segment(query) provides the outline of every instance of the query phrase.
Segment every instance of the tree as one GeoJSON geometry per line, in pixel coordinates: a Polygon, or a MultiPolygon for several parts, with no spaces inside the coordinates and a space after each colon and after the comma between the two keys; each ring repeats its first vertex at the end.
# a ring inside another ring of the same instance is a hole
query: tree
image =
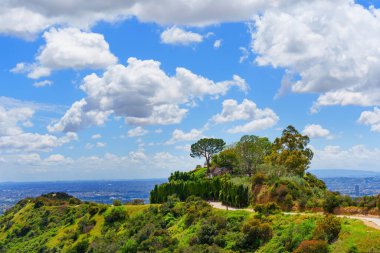
{"type": "Polygon", "coordinates": [[[197,157],[203,157],[206,159],[207,171],[209,174],[210,170],[210,165],[211,157],[216,154],[223,150],[225,146],[225,144],[224,140],[220,139],[210,138],[204,138],[199,140],[195,143],[191,145],[191,152],[190,156],[194,158],[197,157]]]}
{"type": "Polygon", "coordinates": [[[242,171],[250,176],[256,172],[257,172],[257,167],[264,162],[265,156],[269,153],[271,148],[271,144],[268,138],[264,137],[260,137],[253,135],[244,135],[236,145],[236,149],[238,154],[240,164],[242,171]]]}
{"type": "Polygon", "coordinates": [[[213,156],[212,159],[213,164],[217,165],[217,166],[226,168],[230,170],[231,171],[236,167],[238,163],[238,159],[237,155],[236,150],[235,148],[229,148],[222,151],[218,154],[213,156]]]}
{"type": "Polygon", "coordinates": [[[283,165],[287,168],[289,173],[298,175],[303,176],[305,171],[307,170],[311,161],[313,157],[313,153],[311,149],[307,148],[307,146],[310,140],[308,136],[303,135],[298,132],[293,126],[289,125],[286,129],[284,129],[280,138],[276,138],[272,146],[271,154],[265,158],[273,165],[283,165]]]}

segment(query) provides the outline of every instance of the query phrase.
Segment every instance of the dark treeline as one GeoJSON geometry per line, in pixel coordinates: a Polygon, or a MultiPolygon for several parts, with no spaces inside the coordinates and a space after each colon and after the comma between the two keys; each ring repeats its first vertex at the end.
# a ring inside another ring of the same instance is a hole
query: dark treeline
{"type": "Polygon", "coordinates": [[[241,185],[237,185],[227,181],[220,177],[206,178],[198,177],[190,172],[173,172],[169,178],[169,182],[160,185],[156,185],[150,194],[150,203],[165,203],[170,195],[176,195],[181,201],[185,201],[189,196],[197,196],[207,200],[221,201],[225,204],[237,207],[245,207],[249,205],[249,199],[248,188],[241,185]]]}
{"type": "Polygon", "coordinates": [[[222,184],[222,188],[219,195],[219,199],[223,204],[236,207],[245,207],[249,205],[249,195],[248,188],[243,186],[244,185],[238,185],[234,184],[231,182],[226,182],[222,184]]]}

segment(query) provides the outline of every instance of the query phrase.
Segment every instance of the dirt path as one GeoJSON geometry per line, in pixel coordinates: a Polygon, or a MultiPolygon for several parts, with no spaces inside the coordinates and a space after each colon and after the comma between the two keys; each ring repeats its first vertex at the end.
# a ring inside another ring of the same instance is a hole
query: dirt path
{"type": "MultiPolygon", "coordinates": [[[[380,230],[380,218],[366,216],[362,216],[342,215],[337,215],[337,217],[346,217],[346,218],[362,220],[364,224],[370,227],[380,230]]],[[[227,206],[224,205],[220,202],[209,202],[210,205],[214,208],[218,209],[227,210],[227,206]]],[[[228,207],[228,210],[231,211],[240,210],[244,210],[250,212],[254,212],[253,209],[249,209],[247,208],[243,209],[231,207],[228,207]]],[[[309,213],[300,213],[288,212],[284,212],[285,215],[298,215],[296,214],[305,215],[309,215],[309,213]]]]}

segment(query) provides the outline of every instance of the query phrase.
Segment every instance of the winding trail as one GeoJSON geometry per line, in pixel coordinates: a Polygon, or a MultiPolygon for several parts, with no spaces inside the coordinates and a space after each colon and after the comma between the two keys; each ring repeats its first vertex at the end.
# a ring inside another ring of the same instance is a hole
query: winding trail
{"type": "MultiPolygon", "coordinates": [[[[361,220],[366,225],[375,229],[380,230],[380,217],[370,216],[363,216],[343,215],[337,215],[335,216],[344,218],[342,217],[353,219],[361,220]]],[[[232,211],[240,210],[244,210],[250,212],[254,212],[254,210],[253,209],[245,208],[240,208],[228,207],[224,205],[220,202],[209,202],[209,203],[213,208],[232,211]]],[[[302,213],[288,212],[284,212],[285,215],[310,215],[310,213],[302,213]]]]}

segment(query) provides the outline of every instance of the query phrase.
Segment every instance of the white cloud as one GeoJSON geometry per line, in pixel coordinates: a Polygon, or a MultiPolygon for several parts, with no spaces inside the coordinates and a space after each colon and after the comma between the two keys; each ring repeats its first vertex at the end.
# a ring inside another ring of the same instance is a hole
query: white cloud
{"type": "MultiPolygon", "coordinates": [[[[15,73],[27,73],[29,78],[36,79],[46,76],[49,76],[53,70],[68,69],[102,69],[116,63],[117,59],[109,50],[109,45],[105,40],[103,35],[96,33],[84,32],[76,28],[60,28],[62,29],[51,28],[50,30],[45,32],[43,36],[46,41],[46,45],[41,48],[36,58],[36,62],[32,64],[23,63],[19,63],[11,71],[15,73]]],[[[42,82],[38,82],[35,86],[40,87],[49,84],[47,80],[42,82]]]]}
{"type": "Polygon", "coordinates": [[[135,58],[128,58],[128,67],[120,64],[108,67],[101,77],[96,74],[89,75],[84,78],[81,88],[88,96],[80,101],[75,102],[62,118],[48,127],[49,131],[76,131],[82,128],[92,125],[103,125],[108,118],[112,113],[116,116],[125,118],[126,123],[139,125],[148,124],[156,124],[163,125],[179,123],[185,116],[188,110],[182,107],[194,103],[205,96],[211,96],[216,98],[227,93],[230,88],[235,86],[244,91],[247,91],[247,85],[244,79],[234,75],[232,80],[219,82],[215,82],[195,74],[184,68],[177,68],[175,76],[168,76],[160,67],[160,62],[149,60],[139,60],[135,58]]]}
{"type": "Polygon", "coordinates": [[[38,88],[40,87],[51,86],[53,82],[49,80],[45,80],[37,82],[36,82],[32,85],[38,88]]]}
{"type": "Polygon", "coordinates": [[[214,48],[219,49],[220,48],[222,44],[222,40],[220,39],[216,40],[215,39],[214,45],[213,43],[214,48]]]}
{"type": "Polygon", "coordinates": [[[101,148],[103,148],[107,146],[107,144],[103,142],[97,142],[96,145],[96,147],[101,148]]]}
{"type": "Polygon", "coordinates": [[[378,80],[380,79],[380,53],[378,46],[380,39],[380,10],[373,8],[368,9],[350,0],[341,0],[335,1],[321,0],[319,1],[292,1],[280,2],[277,8],[269,8],[263,14],[256,18],[255,25],[252,35],[252,50],[259,55],[255,61],[260,65],[267,65],[284,68],[295,74],[294,81],[291,85],[291,91],[299,93],[319,93],[320,96],[312,108],[313,113],[322,106],[337,105],[360,105],[364,106],[380,104],[380,88],[378,80]]]}
{"type": "Polygon", "coordinates": [[[247,123],[240,125],[238,125],[228,130],[229,133],[246,133],[255,131],[262,130],[269,128],[273,126],[278,122],[279,118],[274,111],[268,108],[260,109],[254,102],[247,99],[244,99],[240,105],[236,100],[231,99],[223,100],[223,108],[221,113],[215,115],[211,118],[211,122],[217,124],[221,124],[230,122],[241,121],[246,121],[247,123]]]}
{"type": "Polygon", "coordinates": [[[10,109],[8,110],[3,107],[0,106],[0,136],[17,135],[22,134],[23,132],[22,126],[27,123],[29,123],[35,112],[32,109],[24,107],[25,108],[16,108],[10,109]]]}
{"type": "Polygon", "coordinates": [[[184,151],[189,152],[191,151],[191,145],[177,145],[176,147],[175,145],[175,149],[184,151]]]}
{"type": "Polygon", "coordinates": [[[248,59],[249,55],[249,50],[248,52],[247,48],[243,47],[240,47],[239,50],[240,50],[242,55],[241,55],[239,59],[239,63],[242,63],[248,59]]]}
{"type": "Polygon", "coordinates": [[[24,7],[23,5],[17,6],[11,6],[15,3],[9,3],[12,1],[6,1],[6,3],[2,3],[2,7],[0,7],[0,33],[20,37],[25,39],[30,40],[34,39],[38,33],[47,28],[52,23],[41,13],[39,13],[24,7]]]}
{"type": "Polygon", "coordinates": [[[99,139],[103,136],[100,134],[95,134],[91,136],[91,139],[99,139]]]}
{"type": "Polygon", "coordinates": [[[26,152],[39,151],[49,151],[53,148],[57,147],[77,139],[77,134],[68,132],[65,136],[59,138],[55,136],[46,134],[44,135],[36,133],[25,133],[23,127],[30,127],[33,125],[31,119],[35,113],[33,109],[24,107],[9,109],[0,106],[0,153],[5,152],[18,152],[22,151],[26,152]]]}
{"type": "Polygon", "coordinates": [[[74,161],[70,158],[67,158],[60,154],[54,154],[44,159],[44,162],[51,164],[70,164],[74,161]]]}
{"type": "Polygon", "coordinates": [[[375,148],[373,149],[368,148],[363,145],[357,145],[351,147],[347,149],[343,149],[339,146],[327,146],[320,150],[313,148],[314,156],[311,166],[311,168],[316,169],[343,169],[366,170],[375,170],[379,171],[379,167],[374,167],[374,164],[380,164],[380,149],[375,148]]]}
{"type": "Polygon", "coordinates": [[[328,138],[331,136],[329,130],[324,128],[320,125],[316,124],[309,124],[311,125],[306,125],[302,133],[305,135],[309,136],[311,138],[317,138],[321,137],[328,138]]]}
{"type": "Polygon", "coordinates": [[[8,97],[0,96],[0,107],[2,107],[9,110],[11,109],[18,108],[27,108],[34,111],[42,111],[54,113],[60,113],[64,112],[67,108],[63,106],[57,105],[48,104],[33,102],[35,101],[30,101],[20,100],[8,97]]]}
{"type": "Polygon", "coordinates": [[[359,123],[364,125],[368,125],[371,126],[371,131],[378,132],[380,132],[380,109],[376,107],[372,110],[374,111],[366,111],[362,112],[358,120],[359,123]]]}
{"type": "Polygon", "coordinates": [[[139,126],[137,127],[132,129],[128,131],[128,136],[131,137],[137,137],[146,135],[148,132],[147,130],[139,126]]]}
{"type": "Polygon", "coordinates": [[[46,128],[51,132],[75,132],[82,128],[92,125],[103,125],[108,118],[109,114],[111,114],[111,111],[102,111],[95,109],[86,109],[90,107],[86,100],[82,99],[82,100],[75,102],[59,121],[52,124],[46,128]]]}
{"type": "Polygon", "coordinates": [[[130,0],[126,1],[112,0],[107,1],[97,0],[89,2],[86,0],[71,1],[19,0],[17,1],[5,1],[0,8],[0,33],[22,37],[28,39],[33,39],[38,33],[51,26],[57,25],[72,26],[87,29],[100,21],[111,22],[123,20],[135,16],[141,21],[146,22],[155,22],[162,25],[180,25],[201,26],[222,23],[220,22],[247,21],[258,11],[273,3],[263,0],[241,0],[237,1],[221,0],[212,0],[208,1],[198,0],[189,1],[185,0],[166,0],[158,1],[154,0],[140,1],[136,1],[130,0]]]}
{"type": "Polygon", "coordinates": [[[28,152],[45,151],[49,151],[56,147],[58,147],[71,141],[72,139],[66,136],[59,138],[55,136],[47,134],[43,135],[35,133],[20,133],[22,134],[5,136],[0,136],[0,151],[7,152],[28,152]]]}
{"type": "Polygon", "coordinates": [[[186,31],[180,28],[174,26],[172,27],[167,29],[161,33],[161,42],[166,44],[181,45],[188,45],[196,43],[199,43],[203,41],[203,36],[200,34],[188,31],[186,31]]]}
{"type": "Polygon", "coordinates": [[[192,129],[191,131],[186,133],[183,131],[179,129],[175,129],[172,134],[172,136],[170,140],[165,143],[168,144],[173,144],[182,141],[193,141],[202,138],[203,134],[202,131],[196,129],[192,129]]]}

